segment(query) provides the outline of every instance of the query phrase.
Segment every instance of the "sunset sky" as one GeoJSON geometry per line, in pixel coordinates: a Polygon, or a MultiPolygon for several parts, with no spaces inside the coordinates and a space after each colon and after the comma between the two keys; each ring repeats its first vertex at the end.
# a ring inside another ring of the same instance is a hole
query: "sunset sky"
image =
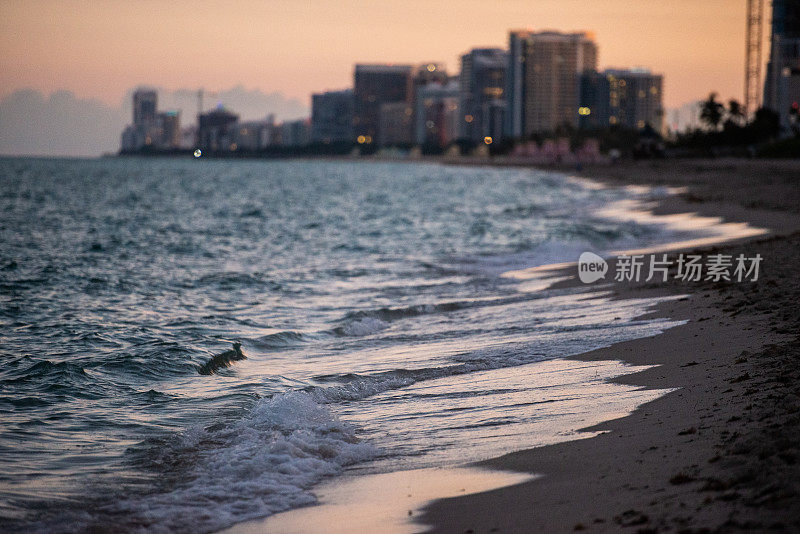
{"type": "Polygon", "coordinates": [[[47,93],[60,89],[71,90],[78,98],[97,98],[110,105],[118,105],[128,89],[140,83],[172,89],[203,87],[217,91],[238,85],[267,92],[279,92],[307,103],[311,92],[351,86],[354,62],[406,62],[443,61],[450,71],[456,71],[459,54],[478,46],[506,46],[509,28],[593,30],[599,47],[599,66],[644,66],[664,74],[666,107],[674,107],[717,90],[723,98],[742,98],[745,15],[745,0],[499,0],[409,1],[395,2],[358,0],[170,1],[140,0],[136,1],[0,0],[0,98],[26,86],[47,93]]]}

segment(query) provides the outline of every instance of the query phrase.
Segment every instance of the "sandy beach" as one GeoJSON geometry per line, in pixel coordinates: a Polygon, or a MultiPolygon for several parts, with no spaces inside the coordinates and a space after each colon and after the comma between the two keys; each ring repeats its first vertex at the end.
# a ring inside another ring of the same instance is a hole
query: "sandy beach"
{"type": "Polygon", "coordinates": [[[613,289],[619,298],[682,294],[681,298],[660,305],[653,315],[689,321],[656,337],[635,340],[578,356],[586,360],[615,359],[639,365],[658,364],[643,372],[624,376],[620,382],[652,388],[678,388],[673,392],[642,406],[630,415],[587,430],[605,432],[596,437],[512,453],[479,464],[486,467],[542,475],[532,480],[495,490],[435,501],[416,519],[436,532],[480,533],[485,532],[708,532],[797,531],[800,527],[800,449],[800,382],[797,302],[800,298],[800,278],[795,270],[800,254],[800,164],[795,161],[720,160],[628,162],[612,167],[587,168],[578,174],[612,185],[651,185],[683,188],[678,195],[660,199],[654,211],[661,214],[691,212],[770,229],[769,235],[703,249],[697,252],[763,256],[761,275],[756,282],[717,282],[615,283],[613,289]]]}

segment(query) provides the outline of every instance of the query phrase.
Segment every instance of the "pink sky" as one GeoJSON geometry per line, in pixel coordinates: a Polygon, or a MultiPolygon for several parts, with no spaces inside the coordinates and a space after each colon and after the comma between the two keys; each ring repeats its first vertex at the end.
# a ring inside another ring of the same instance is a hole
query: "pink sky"
{"type": "Polygon", "coordinates": [[[311,92],[351,86],[354,62],[407,62],[442,61],[455,72],[459,54],[478,46],[506,46],[509,28],[593,30],[598,44],[600,67],[644,66],[665,75],[665,98],[668,108],[703,97],[715,89],[724,98],[742,98],[746,0],[468,0],[387,2],[374,0],[154,1],[0,0],[0,97],[27,86],[47,93],[64,88],[83,98],[96,98],[116,106],[128,88],[143,83],[172,89],[201,87],[216,91],[238,84],[268,92],[278,91],[307,103],[311,92]]]}

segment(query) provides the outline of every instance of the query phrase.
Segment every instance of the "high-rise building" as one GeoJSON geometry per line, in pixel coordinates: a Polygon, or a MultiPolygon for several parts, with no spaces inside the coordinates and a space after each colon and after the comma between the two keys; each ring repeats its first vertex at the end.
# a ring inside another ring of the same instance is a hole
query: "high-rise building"
{"type": "Polygon", "coordinates": [[[415,104],[415,144],[431,147],[445,147],[454,141],[458,136],[458,130],[459,120],[461,116],[459,104],[460,96],[460,86],[457,77],[445,83],[433,82],[417,88],[415,104]]]}
{"type": "Polygon", "coordinates": [[[412,98],[415,99],[419,88],[427,86],[432,83],[446,84],[450,77],[443,65],[435,62],[427,62],[419,65],[415,67],[412,77],[412,98]]]}
{"type": "Polygon", "coordinates": [[[299,147],[308,145],[310,141],[311,125],[309,119],[301,119],[282,123],[280,130],[281,145],[288,147],[299,147]]]}
{"type": "Polygon", "coordinates": [[[506,103],[506,111],[504,125],[504,134],[514,139],[518,139],[524,136],[523,124],[524,110],[524,91],[525,55],[527,48],[527,44],[532,32],[524,30],[512,30],[509,34],[508,65],[507,64],[505,97],[506,103]]]}
{"type": "Polygon", "coordinates": [[[181,142],[180,111],[166,111],[157,114],[157,120],[161,135],[159,144],[161,149],[175,149],[179,147],[181,142]]]}
{"type": "Polygon", "coordinates": [[[662,129],[663,119],[663,76],[651,73],[645,69],[609,69],[602,72],[586,72],[581,75],[580,89],[580,102],[577,109],[580,128],[597,129],[617,125],[632,129],[643,129],[647,124],[659,133],[662,129]]]}
{"type": "Polygon", "coordinates": [[[342,91],[331,91],[312,95],[311,136],[311,141],[317,143],[331,144],[340,143],[354,143],[353,128],[353,90],[344,90],[342,91]]]}
{"type": "Polygon", "coordinates": [[[427,86],[437,84],[441,85],[447,83],[449,77],[444,66],[436,62],[426,62],[413,67],[411,77],[411,88],[408,102],[382,103],[381,108],[379,135],[381,146],[408,146],[416,142],[417,119],[416,112],[420,91],[427,86]]]}
{"type": "Polygon", "coordinates": [[[505,130],[507,135],[518,138],[532,134],[550,132],[563,125],[577,126],[580,88],[580,75],[585,72],[596,70],[597,58],[597,47],[591,35],[585,32],[563,33],[550,31],[536,32],[524,31],[510,31],[509,46],[509,57],[505,130]]]}
{"type": "Polygon", "coordinates": [[[157,108],[157,94],[155,90],[147,89],[137,89],[133,95],[133,122],[134,126],[145,125],[154,125],[156,122],[157,108]]]}
{"type": "Polygon", "coordinates": [[[274,136],[273,131],[275,127],[274,122],[274,116],[269,116],[265,120],[261,120],[240,122],[236,124],[235,135],[235,142],[238,150],[254,152],[261,150],[269,146],[272,142],[274,136]]]}
{"type": "Polygon", "coordinates": [[[505,105],[504,95],[507,64],[507,54],[505,50],[496,48],[478,48],[461,56],[460,90],[461,94],[460,101],[461,118],[459,128],[461,138],[477,142],[481,141],[486,137],[500,138],[502,134],[503,116],[505,105]]]}
{"type": "Polygon", "coordinates": [[[410,103],[412,99],[412,76],[413,70],[410,65],[360,64],[355,66],[354,79],[354,128],[353,135],[358,139],[363,139],[367,144],[380,142],[379,133],[380,108],[383,104],[397,102],[405,102],[410,103]]]}
{"type": "Polygon", "coordinates": [[[794,0],[772,0],[772,11],[770,54],[765,82],[764,101],[763,106],[771,109],[779,114],[782,126],[787,127],[791,126],[800,110],[800,1],[794,0]]]}
{"type": "Polygon", "coordinates": [[[204,150],[215,151],[233,151],[237,150],[236,140],[237,130],[236,126],[239,116],[219,106],[218,108],[199,115],[198,143],[200,148],[204,150]]]}
{"type": "Polygon", "coordinates": [[[380,108],[379,119],[378,137],[381,146],[407,147],[414,143],[414,109],[412,104],[408,102],[391,102],[382,104],[380,108]]]}
{"type": "MultiPolygon", "coordinates": [[[[155,90],[139,88],[133,93],[133,123],[126,127],[121,137],[121,152],[128,152],[149,151],[177,147],[179,140],[173,144],[173,140],[179,139],[179,133],[175,136],[175,132],[170,128],[169,135],[169,140],[164,140],[165,126],[172,128],[174,125],[169,119],[165,122],[157,110],[157,94],[155,90]]],[[[179,123],[176,127],[179,131],[179,123]]]]}

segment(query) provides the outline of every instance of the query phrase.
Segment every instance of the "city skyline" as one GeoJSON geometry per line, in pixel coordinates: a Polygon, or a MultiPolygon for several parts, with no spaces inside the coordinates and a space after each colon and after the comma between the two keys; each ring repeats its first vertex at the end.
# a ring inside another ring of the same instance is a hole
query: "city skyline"
{"type": "Polygon", "coordinates": [[[413,1],[398,5],[375,6],[352,0],[341,2],[240,2],[233,8],[217,2],[173,3],[167,7],[150,1],[130,5],[111,1],[98,6],[85,2],[45,2],[35,4],[6,0],[0,41],[4,50],[0,67],[6,75],[0,82],[0,98],[27,87],[46,94],[65,88],[80,98],[93,98],[116,106],[131,87],[146,83],[172,90],[195,87],[219,90],[238,84],[268,92],[277,92],[310,106],[311,94],[349,87],[355,63],[387,62],[398,63],[440,62],[451,72],[458,70],[460,56],[475,47],[507,47],[508,29],[591,31],[599,45],[599,68],[643,66],[665,74],[664,104],[671,109],[716,91],[724,98],[742,98],[742,75],[745,5],[716,0],[699,4],[680,0],[668,6],[649,0],[630,5],[620,0],[554,2],[545,0],[532,4],[515,0],[491,3],[468,0],[441,6],[413,1]]]}
{"type": "MultiPolygon", "coordinates": [[[[506,144],[505,150],[533,136],[563,134],[562,127],[598,131],[619,126],[630,131],[663,132],[663,76],[644,69],[597,71],[598,47],[591,33],[534,32],[525,30],[509,30],[509,48],[475,48],[462,55],[459,73],[450,75],[440,64],[356,63],[352,86],[349,90],[313,93],[311,118],[276,125],[274,114],[257,121],[244,122],[234,109],[220,106],[205,112],[203,91],[198,91],[198,126],[182,128],[180,112],[159,108],[156,90],[141,88],[133,94],[133,120],[121,134],[121,153],[158,153],[193,150],[195,157],[207,154],[252,154],[302,150],[311,153],[342,154],[354,151],[372,153],[377,149],[407,150],[414,147],[414,154],[477,150],[483,154],[494,141],[506,144]]],[[[571,151],[561,141],[560,156],[547,149],[549,156],[560,157],[571,151]]],[[[585,149],[595,154],[596,145],[585,149]]],[[[522,146],[517,151],[530,151],[522,146]]]]}

